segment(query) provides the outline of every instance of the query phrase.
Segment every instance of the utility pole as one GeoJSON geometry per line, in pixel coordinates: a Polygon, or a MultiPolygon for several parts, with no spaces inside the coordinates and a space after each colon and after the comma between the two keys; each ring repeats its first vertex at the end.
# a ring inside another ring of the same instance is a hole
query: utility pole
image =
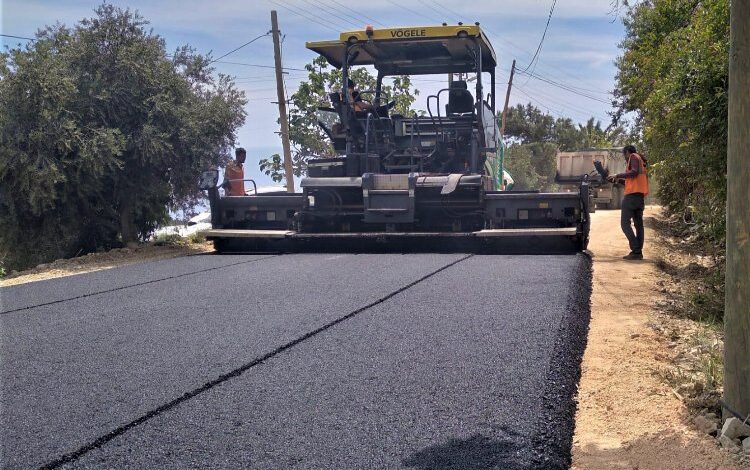
{"type": "Polygon", "coordinates": [[[727,181],[725,309],[724,324],[725,328],[724,403],[744,417],[750,415],[750,211],[748,204],[750,197],[750,95],[747,91],[750,87],[750,0],[731,0],[729,79],[727,181]]]}
{"type": "Polygon", "coordinates": [[[282,68],[279,32],[277,16],[277,12],[273,9],[271,12],[272,34],[274,47],[275,69],[278,103],[281,127],[281,134],[283,149],[283,158],[287,192],[294,193],[294,186],[293,171],[289,138],[289,126],[286,105],[287,106],[283,82],[283,72],[282,68]]]}
{"type": "Polygon", "coordinates": [[[516,59],[513,59],[512,66],[506,94],[501,123],[501,137],[505,136],[504,135],[506,122],[506,117],[509,101],[515,70],[516,59]]]}

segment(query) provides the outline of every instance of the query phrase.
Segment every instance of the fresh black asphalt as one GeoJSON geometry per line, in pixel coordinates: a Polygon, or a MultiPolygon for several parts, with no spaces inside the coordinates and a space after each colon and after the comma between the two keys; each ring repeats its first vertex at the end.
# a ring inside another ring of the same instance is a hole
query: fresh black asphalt
{"type": "Polygon", "coordinates": [[[198,256],[164,261],[2,289],[2,345],[2,464],[8,468],[62,467],[147,468],[221,467],[226,468],[563,468],[568,465],[574,392],[588,319],[589,263],[584,256],[348,255],[310,254],[273,256],[198,256]]]}

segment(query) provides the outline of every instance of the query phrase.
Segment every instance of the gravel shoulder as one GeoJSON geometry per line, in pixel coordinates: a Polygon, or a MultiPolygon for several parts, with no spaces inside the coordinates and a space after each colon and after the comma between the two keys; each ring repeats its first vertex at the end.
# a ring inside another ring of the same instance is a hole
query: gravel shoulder
{"type": "Polygon", "coordinates": [[[661,469],[667,467],[677,469],[742,469],[732,455],[720,449],[710,436],[698,432],[690,422],[690,413],[679,396],[662,377],[660,372],[670,367],[672,354],[669,344],[659,332],[659,314],[655,306],[662,296],[658,283],[660,276],[656,264],[657,250],[654,231],[648,227],[648,221],[658,214],[659,206],[648,206],[645,216],[647,220],[645,261],[629,262],[620,258],[627,253],[625,238],[619,227],[620,211],[600,211],[593,214],[590,250],[593,256],[592,315],[587,346],[582,363],[582,374],[578,394],[578,407],[572,452],[574,469],[661,469]]]}
{"type": "Polygon", "coordinates": [[[190,244],[182,246],[157,246],[149,243],[130,248],[114,249],[106,252],[96,253],[69,259],[61,259],[26,270],[12,273],[5,277],[0,279],[0,287],[14,286],[31,282],[63,277],[114,268],[133,264],[172,258],[194,254],[213,252],[213,246],[210,242],[190,244]]]}

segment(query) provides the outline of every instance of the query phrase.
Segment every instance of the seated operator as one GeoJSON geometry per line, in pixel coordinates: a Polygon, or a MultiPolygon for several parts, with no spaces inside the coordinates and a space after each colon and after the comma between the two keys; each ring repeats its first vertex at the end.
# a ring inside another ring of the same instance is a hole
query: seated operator
{"type": "Polygon", "coordinates": [[[350,104],[353,108],[355,112],[364,112],[369,111],[374,109],[374,107],[371,103],[364,102],[359,91],[356,90],[355,82],[349,77],[348,82],[347,91],[349,95],[350,104]]]}

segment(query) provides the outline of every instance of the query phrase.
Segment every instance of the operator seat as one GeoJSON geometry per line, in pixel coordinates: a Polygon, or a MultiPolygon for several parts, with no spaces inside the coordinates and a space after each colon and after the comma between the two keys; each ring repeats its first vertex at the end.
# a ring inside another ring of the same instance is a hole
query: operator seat
{"type": "Polygon", "coordinates": [[[446,115],[452,115],[470,113],[474,113],[474,98],[467,88],[467,82],[463,80],[457,80],[453,81],[449,90],[448,104],[446,104],[446,115]]]}

